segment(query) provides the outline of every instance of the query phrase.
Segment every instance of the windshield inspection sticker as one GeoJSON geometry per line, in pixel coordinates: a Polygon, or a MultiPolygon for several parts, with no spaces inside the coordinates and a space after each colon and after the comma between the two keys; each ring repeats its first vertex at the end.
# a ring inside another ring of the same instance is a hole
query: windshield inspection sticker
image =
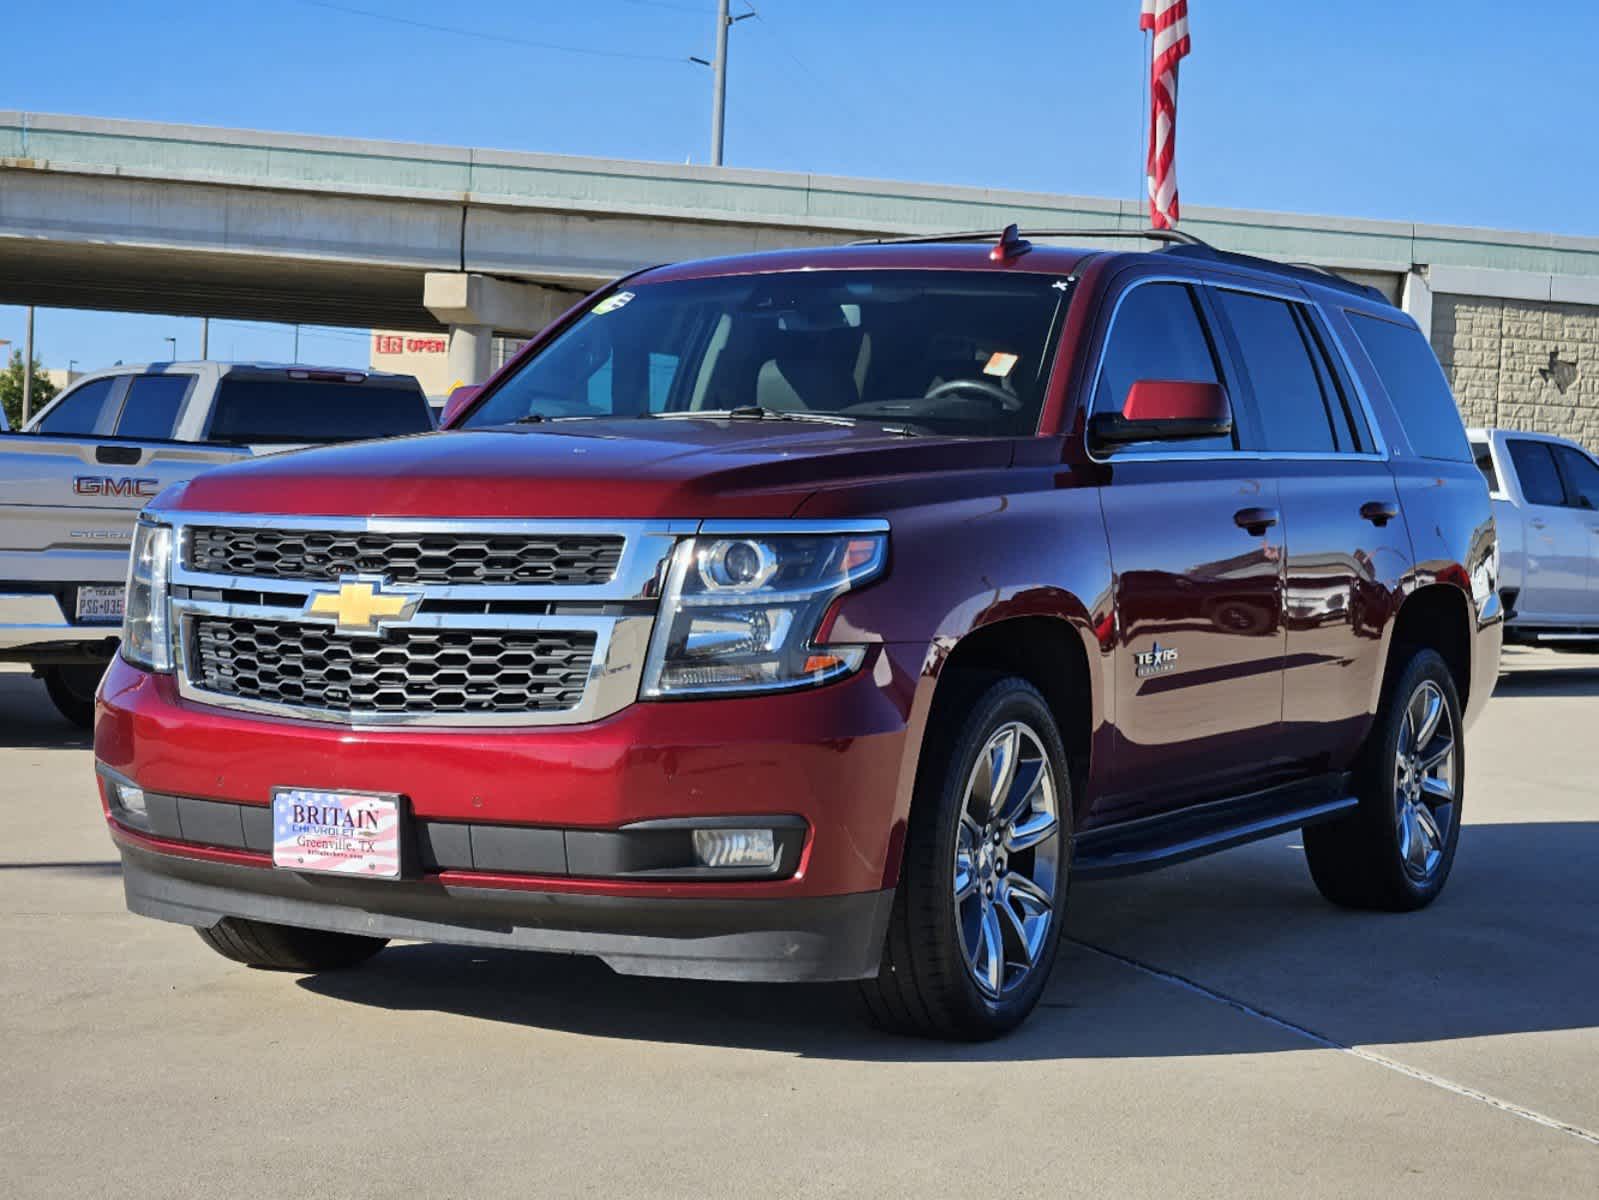
{"type": "Polygon", "coordinates": [[[983,369],[984,374],[1004,378],[1008,376],[1014,368],[1019,360],[1019,355],[1003,352],[994,352],[989,358],[983,369]]]}
{"type": "Polygon", "coordinates": [[[608,296],[595,305],[592,312],[598,315],[607,314],[625,307],[634,297],[634,293],[624,291],[608,296]]]}

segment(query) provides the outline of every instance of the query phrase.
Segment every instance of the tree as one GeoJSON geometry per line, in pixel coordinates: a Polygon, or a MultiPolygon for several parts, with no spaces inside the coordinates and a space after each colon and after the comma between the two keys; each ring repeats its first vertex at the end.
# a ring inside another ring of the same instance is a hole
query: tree
{"type": "MultiPolygon", "coordinates": [[[[17,429],[21,426],[24,370],[22,352],[14,350],[4,371],[0,371],[0,404],[12,429],[17,429]]],[[[45,374],[43,367],[36,359],[34,363],[31,396],[31,412],[36,415],[56,394],[58,390],[45,374]]]]}

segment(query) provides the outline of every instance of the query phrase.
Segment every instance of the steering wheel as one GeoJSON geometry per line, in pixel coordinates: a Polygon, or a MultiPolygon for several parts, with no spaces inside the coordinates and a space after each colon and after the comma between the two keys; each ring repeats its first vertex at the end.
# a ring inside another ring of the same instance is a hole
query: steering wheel
{"type": "Polygon", "coordinates": [[[1021,400],[997,384],[978,379],[953,379],[934,386],[925,393],[924,400],[935,400],[961,392],[967,392],[995,403],[1003,412],[1012,413],[1022,410],[1023,404],[1021,400]]]}

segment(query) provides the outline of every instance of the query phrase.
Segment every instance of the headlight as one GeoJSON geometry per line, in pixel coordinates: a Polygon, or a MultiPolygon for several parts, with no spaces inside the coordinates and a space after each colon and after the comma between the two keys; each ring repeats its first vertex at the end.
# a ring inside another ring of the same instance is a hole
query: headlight
{"type": "Polygon", "coordinates": [[[864,659],[864,646],[816,645],[814,639],[834,598],[879,576],[886,566],[887,534],[880,532],[810,534],[701,535],[678,544],[671,559],[642,686],[644,698],[779,690],[823,683],[855,671],[864,659]]]}
{"type": "Polygon", "coordinates": [[[121,654],[130,663],[150,671],[165,672],[173,669],[168,598],[170,570],[173,550],[173,532],[171,527],[141,518],[137,524],[131,551],[121,646],[121,654]]]}

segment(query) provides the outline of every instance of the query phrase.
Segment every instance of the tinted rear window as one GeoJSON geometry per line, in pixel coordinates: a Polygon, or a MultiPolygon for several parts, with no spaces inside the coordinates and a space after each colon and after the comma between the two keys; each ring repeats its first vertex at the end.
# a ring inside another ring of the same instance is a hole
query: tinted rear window
{"type": "Polygon", "coordinates": [[[1300,320],[1289,303],[1271,298],[1225,290],[1217,293],[1241,350],[1264,431],[1264,449],[1287,452],[1333,452],[1337,446],[1321,378],[1312,361],[1300,320]]]}
{"type": "Polygon", "coordinates": [[[432,427],[427,407],[418,388],[328,381],[228,376],[221,381],[208,436],[209,440],[237,444],[304,444],[375,438],[426,431],[432,427]]]}
{"type": "Polygon", "coordinates": [[[1453,395],[1433,352],[1418,329],[1350,311],[1349,320],[1378,373],[1416,454],[1422,457],[1471,462],[1473,457],[1453,395]]]}
{"type": "Polygon", "coordinates": [[[172,437],[179,411],[195,377],[187,374],[138,376],[131,381],[115,431],[116,435],[124,438],[167,439],[172,437]]]}

